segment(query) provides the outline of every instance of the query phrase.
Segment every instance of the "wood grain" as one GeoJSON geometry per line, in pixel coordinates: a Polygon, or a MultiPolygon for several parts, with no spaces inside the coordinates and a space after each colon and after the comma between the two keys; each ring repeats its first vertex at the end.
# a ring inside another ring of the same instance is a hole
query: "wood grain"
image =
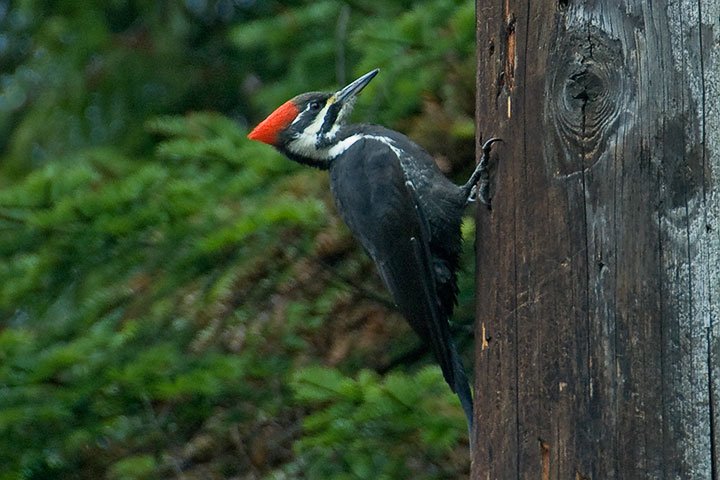
{"type": "Polygon", "coordinates": [[[579,1],[477,0],[477,125],[478,153],[482,139],[497,135],[506,141],[494,150],[493,210],[477,212],[477,305],[475,377],[476,407],[472,479],[711,479],[720,477],[720,84],[720,0],[669,1],[611,0],[579,1]]]}

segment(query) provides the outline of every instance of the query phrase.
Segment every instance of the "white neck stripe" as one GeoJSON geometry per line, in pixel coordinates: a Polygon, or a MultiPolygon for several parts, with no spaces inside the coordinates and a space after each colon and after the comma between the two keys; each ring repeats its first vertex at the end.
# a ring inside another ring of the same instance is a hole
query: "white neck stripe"
{"type": "Polygon", "coordinates": [[[386,145],[391,149],[398,159],[401,157],[401,150],[396,147],[394,141],[389,137],[377,135],[355,134],[344,139],[328,149],[326,158],[333,159],[342,154],[355,144],[357,142],[361,140],[370,140],[377,141],[386,145]]]}

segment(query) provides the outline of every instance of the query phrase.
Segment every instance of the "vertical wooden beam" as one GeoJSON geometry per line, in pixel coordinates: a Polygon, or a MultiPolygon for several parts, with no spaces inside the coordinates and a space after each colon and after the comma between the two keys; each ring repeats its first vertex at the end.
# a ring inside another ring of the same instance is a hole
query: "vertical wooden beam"
{"type": "Polygon", "coordinates": [[[472,479],[540,478],[545,479],[673,478],[718,480],[720,473],[720,64],[720,0],[649,1],[645,0],[477,0],[477,146],[485,137],[501,136],[506,142],[497,147],[493,209],[477,216],[476,415],[472,479]]]}

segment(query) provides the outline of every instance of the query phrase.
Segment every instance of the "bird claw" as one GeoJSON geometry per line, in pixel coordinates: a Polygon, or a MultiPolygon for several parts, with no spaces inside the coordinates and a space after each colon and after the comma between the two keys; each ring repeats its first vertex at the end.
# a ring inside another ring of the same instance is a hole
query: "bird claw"
{"type": "Polygon", "coordinates": [[[489,182],[481,181],[479,185],[474,185],[471,190],[470,194],[467,199],[467,203],[473,203],[479,200],[482,203],[490,207],[491,205],[491,198],[489,194],[489,182]]]}
{"type": "Polygon", "coordinates": [[[483,154],[483,158],[484,158],[490,155],[492,144],[494,143],[503,141],[502,139],[497,137],[493,137],[485,142],[482,147],[483,154]]]}
{"type": "Polygon", "coordinates": [[[467,198],[467,203],[474,203],[477,199],[477,185],[473,185],[467,198]]]}
{"type": "Polygon", "coordinates": [[[488,166],[489,157],[491,152],[492,144],[503,140],[499,138],[493,137],[485,142],[482,147],[482,156],[477,166],[475,171],[471,177],[471,186],[467,200],[468,203],[477,201],[478,200],[489,207],[491,206],[490,187],[490,176],[488,166]]]}

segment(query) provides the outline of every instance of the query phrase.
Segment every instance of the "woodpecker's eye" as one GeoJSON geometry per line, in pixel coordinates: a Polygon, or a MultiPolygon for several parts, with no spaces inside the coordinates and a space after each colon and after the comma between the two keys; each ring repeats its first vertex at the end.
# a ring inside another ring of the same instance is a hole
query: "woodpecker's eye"
{"type": "Polygon", "coordinates": [[[309,105],[309,109],[312,111],[316,111],[320,109],[321,105],[320,102],[316,101],[312,101],[309,105]]]}

